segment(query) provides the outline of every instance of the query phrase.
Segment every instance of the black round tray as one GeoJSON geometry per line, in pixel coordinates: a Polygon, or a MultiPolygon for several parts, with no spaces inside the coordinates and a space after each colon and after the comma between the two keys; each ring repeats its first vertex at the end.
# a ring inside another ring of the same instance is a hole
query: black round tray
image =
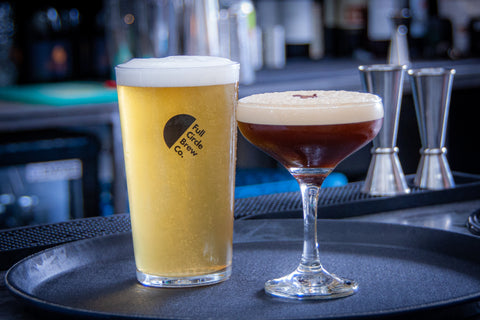
{"type": "Polygon", "coordinates": [[[223,283],[205,287],[178,289],[146,288],[135,281],[135,267],[130,233],[126,233],[72,242],[34,254],[15,264],[6,275],[6,287],[24,302],[57,315],[74,315],[80,317],[162,319],[323,319],[363,317],[419,316],[432,315],[441,318],[453,310],[458,317],[469,308],[459,311],[458,306],[468,306],[480,299],[480,237],[424,228],[364,222],[324,220],[319,226],[321,257],[326,268],[340,275],[357,280],[360,286],[359,292],[350,297],[325,301],[294,301],[267,296],[263,290],[263,281],[291,272],[299,261],[302,245],[299,241],[275,241],[234,243],[233,275],[231,279],[223,283]]]}

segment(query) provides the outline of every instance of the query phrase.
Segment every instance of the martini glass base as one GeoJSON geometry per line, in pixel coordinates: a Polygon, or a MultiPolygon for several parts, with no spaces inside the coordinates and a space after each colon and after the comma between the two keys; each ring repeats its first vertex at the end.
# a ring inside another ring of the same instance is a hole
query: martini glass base
{"type": "Polygon", "coordinates": [[[308,268],[306,271],[303,266],[299,266],[295,271],[288,275],[277,279],[270,280],[265,283],[265,292],[273,296],[301,300],[326,299],[331,299],[349,296],[358,291],[358,284],[354,281],[341,278],[329,273],[321,267],[315,268],[308,268]]]}

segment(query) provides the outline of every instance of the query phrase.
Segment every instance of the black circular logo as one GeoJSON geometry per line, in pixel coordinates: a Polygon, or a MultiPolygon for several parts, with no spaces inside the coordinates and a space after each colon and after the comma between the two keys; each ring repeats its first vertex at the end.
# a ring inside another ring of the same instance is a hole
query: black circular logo
{"type": "Polygon", "coordinates": [[[174,151],[180,158],[190,157],[197,157],[204,150],[206,129],[192,116],[187,114],[180,114],[169,119],[164,128],[164,140],[169,149],[174,151]]]}
{"type": "Polygon", "coordinates": [[[181,114],[173,117],[167,122],[164,128],[164,138],[166,145],[170,148],[175,144],[177,140],[181,137],[196,120],[193,116],[186,114],[181,114]]]}

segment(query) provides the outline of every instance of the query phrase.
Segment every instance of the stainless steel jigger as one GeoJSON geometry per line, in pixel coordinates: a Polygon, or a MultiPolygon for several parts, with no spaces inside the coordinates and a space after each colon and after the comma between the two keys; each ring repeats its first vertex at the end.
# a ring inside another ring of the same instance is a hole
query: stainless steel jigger
{"type": "Polygon", "coordinates": [[[406,194],[410,192],[406,182],[405,177],[398,156],[399,149],[396,145],[398,126],[403,88],[403,83],[406,65],[377,64],[379,65],[360,66],[359,69],[363,86],[366,91],[381,96],[384,108],[384,118],[382,128],[376,137],[373,141],[373,148],[371,149],[372,157],[362,191],[371,195],[378,196],[391,196],[395,195],[406,194]]]}
{"type": "Polygon", "coordinates": [[[439,190],[454,187],[455,185],[446,156],[447,150],[445,146],[445,141],[449,108],[453,77],[455,73],[455,69],[433,68],[424,68],[420,69],[412,69],[407,72],[410,75],[416,112],[422,147],[420,151],[421,157],[413,184],[421,188],[439,190]]]}

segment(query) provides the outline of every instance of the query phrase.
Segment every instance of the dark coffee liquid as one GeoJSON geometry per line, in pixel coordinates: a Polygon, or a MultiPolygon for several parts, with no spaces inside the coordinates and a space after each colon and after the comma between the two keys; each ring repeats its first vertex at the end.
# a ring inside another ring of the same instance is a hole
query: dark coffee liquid
{"type": "Polygon", "coordinates": [[[382,123],[382,119],[356,123],[325,125],[267,125],[238,122],[238,127],[246,139],[281,163],[287,168],[333,168],[341,161],[349,155],[362,147],[373,139],[380,130],[382,123]]]}

